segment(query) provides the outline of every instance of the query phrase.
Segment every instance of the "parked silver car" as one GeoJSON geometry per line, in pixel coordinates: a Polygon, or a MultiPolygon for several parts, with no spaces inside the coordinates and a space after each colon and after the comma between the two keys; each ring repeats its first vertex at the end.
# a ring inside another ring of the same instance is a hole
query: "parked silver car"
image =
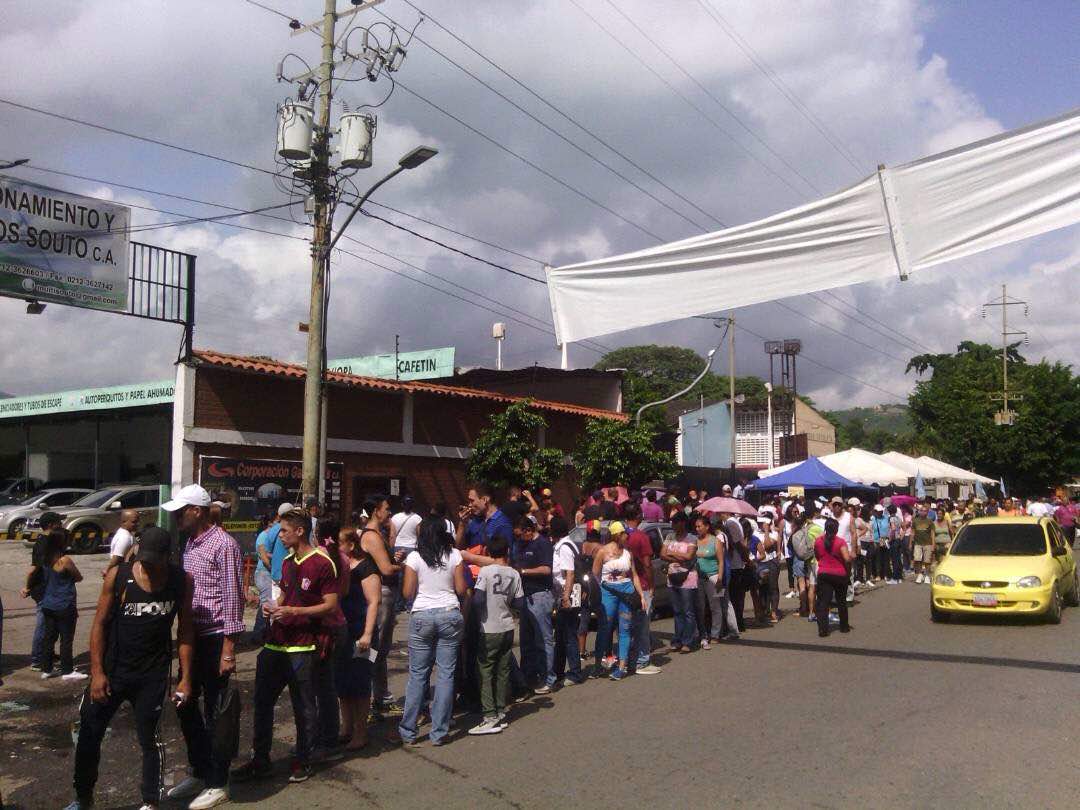
{"type": "MultiPolygon", "coordinates": [[[[135,509],[139,514],[138,527],[155,524],[160,501],[158,485],[110,485],[91,493],[60,511],[63,527],[70,535],[70,548],[77,553],[92,553],[107,545],[113,533],[119,527],[121,511],[128,509],[135,509]]],[[[40,526],[36,518],[28,521],[23,541],[31,543],[40,532],[40,526]]]]}
{"type": "Polygon", "coordinates": [[[93,491],[85,488],[51,488],[41,490],[18,503],[0,505],[0,539],[17,539],[29,520],[37,518],[46,511],[57,511],[62,507],[66,507],[93,491]]]}
{"type": "MultiPolygon", "coordinates": [[[[654,594],[653,599],[653,614],[670,611],[670,595],[667,585],[667,573],[668,563],[660,559],[660,548],[664,538],[671,530],[671,524],[666,522],[662,523],[643,522],[637,527],[648,535],[653,551],[652,557],[654,594]]],[[[581,549],[586,535],[586,526],[579,525],[570,530],[569,538],[581,549]]],[[[606,543],[608,536],[607,527],[611,521],[601,521],[601,537],[606,543]]]]}

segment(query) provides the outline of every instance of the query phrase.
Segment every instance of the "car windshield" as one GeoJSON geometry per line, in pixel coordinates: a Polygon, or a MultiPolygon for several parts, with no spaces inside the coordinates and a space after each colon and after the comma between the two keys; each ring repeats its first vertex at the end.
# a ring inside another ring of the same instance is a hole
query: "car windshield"
{"type": "Polygon", "coordinates": [[[951,549],[950,556],[1037,556],[1047,553],[1046,540],[1042,526],[1038,524],[986,523],[969,525],[961,530],[951,549]]]}
{"type": "Polygon", "coordinates": [[[120,490],[108,489],[94,492],[87,495],[75,502],[72,506],[81,508],[85,507],[94,508],[102,506],[116,497],[120,490]]]}

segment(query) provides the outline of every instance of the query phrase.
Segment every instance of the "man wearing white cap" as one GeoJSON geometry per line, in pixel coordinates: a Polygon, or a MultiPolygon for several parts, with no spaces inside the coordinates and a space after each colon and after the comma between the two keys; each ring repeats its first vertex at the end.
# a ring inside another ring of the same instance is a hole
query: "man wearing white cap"
{"type": "Polygon", "coordinates": [[[221,760],[213,755],[214,728],[219,694],[227,687],[229,677],[236,671],[234,641],[243,631],[242,556],[235,539],[210,521],[211,499],[205,489],[197,485],[184,486],[162,509],[175,513],[180,533],[189,535],[183,556],[183,567],[193,580],[192,609],[196,638],[190,677],[192,694],[177,710],[185,740],[192,774],[167,793],[170,799],[193,798],[188,810],[206,810],[228,801],[229,759],[221,760]]]}

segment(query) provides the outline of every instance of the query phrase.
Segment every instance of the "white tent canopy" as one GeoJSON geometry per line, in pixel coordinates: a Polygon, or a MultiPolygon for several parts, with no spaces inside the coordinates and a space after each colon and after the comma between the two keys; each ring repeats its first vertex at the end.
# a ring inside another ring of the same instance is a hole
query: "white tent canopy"
{"type": "MultiPolygon", "coordinates": [[[[915,461],[923,471],[927,468],[939,472],[939,475],[929,477],[934,477],[967,483],[972,483],[979,481],[985,484],[997,484],[995,480],[933,458],[925,455],[920,457],[915,461]]],[[[925,470],[922,476],[927,477],[925,470]]]]}
{"type": "Polygon", "coordinates": [[[549,296],[559,344],[861,282],[900,276],[1080,222],[1080,109],[1058,118],[880,172],[836,194],[758,221],[630,253],[547,270],[549,296]]]}
{"type": "MultiPolygon", "coordinates": [[[[857,448],[853,448],[845,451],[819,457],[819,461],[842,476],[862,484],[884,486],[906,486],[910,477],[906,471],[886,461],[882,456],[857,448]]],[[[799,462],[758,472],[759,477],[766,477],[794,467],[799,462]]]]}

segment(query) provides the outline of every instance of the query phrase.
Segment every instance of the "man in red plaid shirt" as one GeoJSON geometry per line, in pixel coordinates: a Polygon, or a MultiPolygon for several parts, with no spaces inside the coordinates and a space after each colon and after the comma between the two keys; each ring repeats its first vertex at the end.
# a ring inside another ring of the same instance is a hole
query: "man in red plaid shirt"
{"type": "Polygon", "coordinates": [[[178,711],[192,774],[170,791],[169,798],[184,799],[194,797],[188,810],[206,810],[228,801],[229,761],[216,761],[212,755],[215,718],[219,693],[227,687],[229,678],[235,670],[235,640],[243,630],[242,557],[237,541],[210,520],[211,498],[201,486],[191,485],[181,489],[172,500],[162,505],[166,511],[175,512],[181,533],[189,535],[183,557],[183,568],[193,578],[192,613],[196,637],[191,675],[192,693],[178,711]]]}

